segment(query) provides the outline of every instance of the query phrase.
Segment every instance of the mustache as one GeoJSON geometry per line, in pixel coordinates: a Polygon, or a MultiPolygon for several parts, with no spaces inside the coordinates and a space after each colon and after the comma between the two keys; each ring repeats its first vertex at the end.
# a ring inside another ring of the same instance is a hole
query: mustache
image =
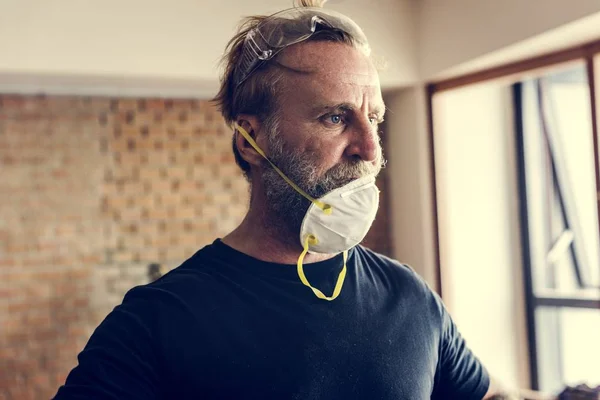
{"type": "Polygon", "coordinates": [[[379,157],[376,163],[361,161],[363,160],[356,160],[341,164],[331,168],[309,189],[309,193],[314,197],[318,198],[329,192],[345,185],[357,179],[370,175],[377,176],[381,169],[385,167],[386,163],[383,157],[379,157]]]}
{"type": "Polygon", "coordinates": [[[356,179],[371,175],[377,175],[383,167],[384,168],[387,162],[381,157],[379,157],[376,163],[361,161],[363,160],[356,160],[334,166],[324,174],[323,179],[338,181],[347,181],[356,179]]]}

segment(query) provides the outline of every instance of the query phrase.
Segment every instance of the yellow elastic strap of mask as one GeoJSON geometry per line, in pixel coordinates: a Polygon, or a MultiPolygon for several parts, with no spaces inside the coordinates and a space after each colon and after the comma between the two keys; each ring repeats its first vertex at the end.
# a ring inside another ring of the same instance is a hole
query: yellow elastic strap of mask
{"type": "Polygon", "coordinates": [[[343,251],[343,268],[338,277],[332,296],[329,297],[324,295],[320,290],[311,286],[306,277],[304,273],[302,264],[303,260],[309,249],[309,245],[317,244],[317,239],[312,235],[307,235],[307,236],[304,242],[304,249],[299,258],[297,262],[297,271],[301,281],[305,286],[309,287],[318,298],[325,300],[331,301],[337,298],[341,291],[345,278],[347,269],[346,267],[347,255],[347,251],[343,251]]]}
{"type": "Polygon", "coordinates": [[[288,178],[276,165],[272,163],[255,141],[249,134],[246,130],[236,123],[235,126],[238,130],[250,144],[259,154],[265,158],[278,174],[291,186],[299,193],[307,199],[319,207],[326,214],[331,214],[332,210],[331,205],[327,204],[315,199],[304,191],[288,178]]]}

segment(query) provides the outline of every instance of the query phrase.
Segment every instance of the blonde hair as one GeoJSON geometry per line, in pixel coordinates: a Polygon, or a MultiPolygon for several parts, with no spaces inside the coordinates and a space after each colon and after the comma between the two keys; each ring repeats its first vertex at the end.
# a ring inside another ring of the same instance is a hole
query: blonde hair
{"type": "MultiPolygon", "coordinates": [[[[234,76],[242,60],[246,36],[269,16],[265,15],[257,15],[244,18],[241,22],[236,33],[228,43],[221,63],[223,70],[220,81],[220,89],[212,101],[219,109],[226,123],[231,127],[239,115],[246,114],[257,116],[263,123],[267,132],[273,131],[278,122],[276,101],[279,87],[279,83],[283,76],[281,69],[273,68],[273,60],[265,62],[257,68],[240,84],[236,83],[234,76]]],[[[307,41],[334,41],[354,45],[355,39],[346,32],[329,29],[323,29],[312,35],[307,41]]],[[[243,171],[247,179],[249,178],[250,165],[241,157],[237,148],[234,135],[232,146],[235,158],[237,163],[243,171]]],[[[323,7],[327,0],[296,0],[295,7],[323,7]]]]}

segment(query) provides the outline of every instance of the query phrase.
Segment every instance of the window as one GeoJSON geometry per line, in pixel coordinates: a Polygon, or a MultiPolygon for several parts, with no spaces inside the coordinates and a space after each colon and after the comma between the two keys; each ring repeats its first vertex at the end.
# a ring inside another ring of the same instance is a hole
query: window
{"type": "Polygon", "coordinates": [[[587,64],[580,62],[541,73],[513,85],[520,175],[521,216],[523,233],[530,356],[533,386],[544,391],[559,391],[566,385],[575,385],[581,383],[600,384],[600,249],[595,157],[593,135],[593,115],[587,64]]]}

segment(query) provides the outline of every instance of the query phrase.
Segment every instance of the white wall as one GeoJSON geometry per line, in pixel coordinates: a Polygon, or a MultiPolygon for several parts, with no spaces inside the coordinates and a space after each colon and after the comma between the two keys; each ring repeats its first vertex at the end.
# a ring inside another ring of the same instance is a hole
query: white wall
{"type": "MultiPolygon", "coordinates": [[[[65,81],[74,88],[87,86],[87,91],[116,87],[120,94],[127,87],[185,91],[187,86],[211,96],[217,86],[217,64],[241,16],[273,12],[292,6],[292,0],[267,0],[257,1],[235,0],[222,1],[208,0],[113,0],[93,1],[71,0],[0,0],[0,85],[59,86],[65,81]]],[[[387,57],[389,64],[388,70],[382,72],[382,84],[387,87],[396,87],[413,83],[417,76],[415,54],[416,9],[412,0],[346,0],[333,2],[327,7],[346,13],[362,26],[370,39],[374,54],[387,57]]]]}
{"type": "Polygon", "coordinates": [[[384,150],[388,163],[390,181],[388,187],[390,191],[393,247],[395,257],[402,262],[411,265],[429,284],[433,288],[437,287],[435,268],[432,202],[426,117],[426,98],[424,89],[417,87],[387,92],[384,97],[388,110],[386,116],[386,132],[388,141],[384,150]]]}
{"type": "Polygon", "coordinates": [[[520,246],[517,179],[510,87],[493,82],[437,94],[434,99],[435,134],[440,246],[444,300],[469,345],[494,375],[507,385],[524,387],[528,386],[524,307],[520,246]]]}
{"type": "MultiPolygon", "coordinates": [[[[418,62],[421,77],[427,79],[441,75],[447,70],[469,61],[504,48],[600,11],[600,0],[503,0],[499,1],[489,0],[421,0],[419,19],[419,47],[418,62]]],[[[541,51],[546,51],[554,46],[560,45],[561,38],[557,38],[551,43],[545,43],[548,47],[541,51]]],[[[595,30],[595,38],[600,37],[600,25],[589,25],[588,30],[595,30]]],[[[528,52],[539,51],[540,47],[529,46],[528,52]]],[[[505,58],[497,62],[507,62],[505,58]]],[[[529,55],[520,53],[525,57],[529,55]]]]}
{"type": "MultiPolygon", "coordinates": [[[[419,78],[410,88],[387,92],[386,102],[390,111],[386,116],[390,138],[386,151],[394,175],[393,196],[390,204],[394,214],[393,225],[395,252],[397,258],[413,265],[431,285],[435,285],[435,262],[433,258],[434,250],[431,231],[433,215],[429,205],[431,201],[428,165],[422,161],[428,157],[429,152],[427,138],[427,114],[423,105],[426,81],[484,69],[600,38],[600,0],[576,0],[569,2],[561,0],[417,0],[417,54],[419,78]],[[417,210],[413,216],[406,210],[417,210]],[[411,161],[421,160],[416,164],[411,161]]],[[[462,112],[468,111],[468,103],[460,107],[462,112]]]]}

